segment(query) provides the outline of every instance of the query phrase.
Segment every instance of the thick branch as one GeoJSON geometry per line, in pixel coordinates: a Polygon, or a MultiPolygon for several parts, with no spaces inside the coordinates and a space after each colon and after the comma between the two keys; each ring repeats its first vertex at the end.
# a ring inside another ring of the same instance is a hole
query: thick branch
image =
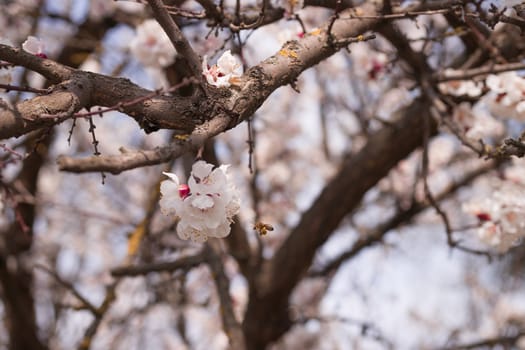
{"type": "Polygon", "coordinates": [[[56,87],[50,95],[41,96],[19,103],[13,108],[5,106],[0,108],[0,139],[19,136],[34,130],[51,126],[77,116],[73,114],[84,107],[88,108],[94,106],[114,107],[117,103],[118,110],[131,116],[145,129],[155,130],[161,128],[178,130],[183,133],[192,131],[196,124],[202,123],[202,118],[213,109],[211,102],[196,104],[191,99],[174,96],[169,96],[145,89],[124,78],[116,78],[88,72],[78,71],[73,71],[71,79],[56,87]]]}
{"type": "MultiPolygon", "coordinates": [[[[332,40],[327,32],[328,22],[321,33],[307,36],[302,40],[289,42],[282,50],[245,73],[239,90],[231,89],[227,91],[218,88],[215,96],[193,101],[186,99],[173,99],[173,97],[159,97],[145,108],[144,103],[135,105],[137,111],[123,110],[129,114],[136,117],[141,110],[149,121],[163,128],[178,129],[192,127],[196,124],[195,117],[207,116],[209,120],[195,128],[191,135],[186,135],[184,144],[178,143],[168,148],[128,154],[122,163],[118,156],[102,157],[92,157],[76,160],[64,157],[58,161],[62,170],[79,172],[94,171],[104,171],[115,173],[141,166],[157,164],[179,156],[190,148],[202,145],[205,140],[233,127],[251,116],[262,104],[274,90],[281,86],[293,83],[302,72],[337,52],[341,47],[328,44],[357,36],[367,30],[375,22],[371,20],[348,20],[349,12],[341,15],[342,20],[337,20],[332,27],[332,40]]],[[[110,99],[115,100],[115,91],[127,91],[129,97],[140,95],[139,88],[126,81],[120,83],[118,88],[107,89],[103,88],[97,90],[93,99],[101,105],[107,105],[110,99]]],[[[94,74],[93,78],[100,82],[95,85],[107,86],[116,79],[94,74]]],[[[364,15],[374,13],[374,6],[366,6],[363,10],[364,15]]]]}
{"type": "Polygon", "coordinates": [[[17,137],[42,128],[48,128],[70,118],[76,112],[85,106],[89,104],[92,87],[89,80],[82,76],[75,79],[64,83],[56,87],[52,93],[48,95],[38,96],[20,103],[13,107],[5,105],[0,107],[0,139],[12,137],[17,137]]]}
{"type": "Polygon", "coordinates": [[[339,172],[327,185],[309,209],[301,215],[301,220],[276,253],[273,259],[266,262],[257,285],[253,286],[245,319],[244,328],[247,340],[253,342],[248,346],[255,349],[262,348],[269,342],[274,340],[289,328],[290,324],[287,308],[288,298],[292,290],[308,269],[318,248],[323,244],[339,225],[344,218],[358,206],[366,192],[388,173],[390,169],[422,144],[424,123],[421,114],[428,113],[427,106],[421,101],[415,101],[412,105],[398,112],[399,119],[391,126],[387,126],[371,135],[368,142],[359,153],[344,162],[339,172]],[[272,327],[261,329],[260,324],[272,324],[272,327]]]}
{"type": "Polygon", "coordinates": [[[206,247],[207,259],[215,281],[220,302],[222,320],[224,329],[229,339],[231,349],[241,350],[246,349],[244,337],[242,330],[239,324],[236,320],[231,299],[229,292],[230,286],[229,280],[224,270],[223,263],[220,257],[220,243],[216,241],[210,241],[206,247]]]}
{"type": "Polygon", "coordinates": [[[22,66],[39,73],[51,81],[51,83],[58,83],[66,80],[70,78],[74,70],[49,59],[44,59],[32,54],[26,52],[19,48],[14,48],[8,45],[0,44],[0,61],[6,61],[18,66],[22,66]]]}
{"type": "MultiPolygon", "coordinates": [[[[363,237],[361,237],[354,243],[350,249],[346,251],[317,271],[312,271],[311,276],[324,276],[336,271],[342,264],[358,254],[365,248],[382,241],[384,236],[396,228],[408,222],[425,210],[431,207],[430,203],[426,202],[413,202],[408,209],[402,210],[385,222],[381,224],[371,232],[363,237]]],[[[480,176],[494,169],[501,163],[497,162],[489,162],[477,169],[465,175],[463,178],[449,186],[439,194],[435,196],[435,200],[439,202],[449,197],[455,193],[460,189],[480,176]]]]}

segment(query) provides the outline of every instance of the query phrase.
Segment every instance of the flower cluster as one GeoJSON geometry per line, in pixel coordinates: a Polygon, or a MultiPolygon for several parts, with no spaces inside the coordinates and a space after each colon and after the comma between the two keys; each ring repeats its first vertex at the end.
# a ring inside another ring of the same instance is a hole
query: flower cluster
{"type": "Polygon", "coordinates": [[[210,67],[207,62],[207,56],[204,56],[202,65],[203,73],[208,83],[217,87],[230,87],[231,84],[239,84],[242,73],[242,66],[231,53],[230,50],[226,50],[218,60],[216,64],[210,67]]]}
{"type": "MultiPolygon", "coordinates": [[[[483,82],[475,82],[471,80],[452,80],[444,83],[440,83],[438,87],[442,93],[451,95],[456,96],[461,96],[476,97],[481,95],[483,87],[483,82]]],[[[447,72],[445,69],[445,76],[447,72]]]]}
{"type": "Polygon", "coordinates": [[[167,66],[173,63],[176,55],[176,51],[168,37],[158,22],[152,19],[144,21],[144,22],[136,28],[136,35],[132,40],[130,44],[130,52],[145,66],[158,68],[167,66]]]}
{"type": "Polygon", "coordinates": [[[461,102],[454,110],[452,118],[466,137],[477,140],[487,137],[493,137],[502,135],[504,132],[504,124],[500,121],[496,119],[488,112],[477,105],[473,108],[468,102],[461,102]]]}
{"type": "Polygon", "coordinates": [[[515,72],[513,71],[499,74],[500,75],[489,75],[486,79],[486,84],[490,91],[487,96],[488,100],[487,104],[492,114],[502,117],[512,118],[524,120],[525,118],[525,80],[515,72]]]}
{"type": "Polygon", "coordinates": [[[239,212],[240,206],[238,193],[227,173],[228,166],[223,165],[213,170],[213,165],[199,160],[193,165],[191,174],[187,184],[181,184],[177,176],[171,173],[163,173],[171,179],[162,182],[160,189],[162,196],[160,203],[161,211],[166,215],[170,215],[180,220],[177,226],[177,233],[182,240],[190,239],[195,242],[204,242],[210,237],[225,238],[230,232],[230,225],[233,220],[233,216],[239,212]]]}
{"type": "Polygon", "coordinates": [[[519,185],[510,183],[506,183],[497,190],[493,192],[492,196],[479,199],[464,204],[462,209],[467,213],[476,216],[480,224],[478,231],[479,238],[484,242],[493,247],[501,253],[505,252],[520,241],[525,235],[525,190],[519,185]]]}

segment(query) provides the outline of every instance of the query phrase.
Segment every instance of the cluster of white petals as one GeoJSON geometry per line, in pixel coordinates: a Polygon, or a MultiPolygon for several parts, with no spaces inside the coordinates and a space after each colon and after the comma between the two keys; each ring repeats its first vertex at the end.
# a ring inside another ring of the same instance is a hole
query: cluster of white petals
{"type": "Polygon", "coordinates": [[[30,53],[43,58],[47,58],[46,54],[44,52],[45,47],[44,42],[40,39],[36,37],[30,35],[27,39],[22,45],[23,50],[30,53]]]}
{"type": "Polygon", "coordinates": [[[237,60],[231,53],[230,50],[226,50],[220,57],[215,65],[209,66],[207,62],[207,56],[204,56],[202,65],[203,73],[208,83],[217,87],[230,87],[231,84],[239,84],[241,75],[243,73],[241,64],[237,60]]]}
{"type": "MultiPolygon", "coordinates": [[[[453,80],[438,84],[439,89],[442,93],[451,95],[456,96],[463,96],[476,97],[481,95],[483,87],[483,82],[475,82],[471,80],[453,80]]],[[[447,71],[445,70],[445,76],[447,71]]]]}
{"type": "Polygon", "coordinates": [[[502,253],[519,243],[525,235],[525,189],[520,185],[513,183],[505,183],[498,189],[494,191],[490,197],[476,199],[464,204],[462,208],[466,213],[476,216],[481,224],[478,230],[479,238],[485,243],[502,253]]]}
{"type": "Polygon", "coordinates": [[[163,213],[179,219],[177,227],[177,233],[182,240],[190,239],[195,242],[204,242],[210,237],[225,238],[230,232],[230,225],[240,208],[239,195],[227,173],[227,164],[213,169],[213,165],[199,160],[193,165],[191,174],[187,184],[181,184],[177,176],[171,173],[163,173],[171,179],[162,182],[160,189],[162,196],[160,200],[160,208],[163,213]]]}
{"type": "Polygon", "coordinates": [[[515,72],[511,71],[512,72],[506,72],[496,75],[491,74],[486,79],[486,85],[490,90],[486,97],[486,101],[490,111],[494,115],[500,117],[525,120],[525,80],[515,72]]]}
{"type": "Polygon", "coordinates": [[[176,51],[167,35],[157,21],[152,19],[150,19],[145,21],[136,28],[136,36],[130,41],[130,50],[137,60],[147,67],[154,67],[156,68],[165,67],[173,63],[176,55],[176,51]]]}
{"type": "Polygon", "coordinates": [[[453,119],[456,124],[465,135],[467,137],[476,140],[482,139],[485,137],[501,136],[504,132],[504,126],[502,122],[496,119],[490,114],[477,106],[473,108],[468,102],[461,102],[454,110],[453,115],[453,119]]]}

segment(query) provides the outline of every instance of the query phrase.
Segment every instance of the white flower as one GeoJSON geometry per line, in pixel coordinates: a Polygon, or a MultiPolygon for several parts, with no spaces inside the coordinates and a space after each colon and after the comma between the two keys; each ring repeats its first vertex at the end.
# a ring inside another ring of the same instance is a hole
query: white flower
{"type": "Polygon", "coordinates": [[[213,170],[213,165],[199,160],[193,165],[191,174],[187,185],[180,183],[176,175],[169,173],[163,173],[171,179],[162,182],[160,188],[162,196],[160,203],[161,212],[179,219],[177,227],[177,233],[182,240],[191,239],[196,242],[204,242],[210,237],[224,238],[230,233],[230,225],[233,220],[233,216],[237,214],[240,208],[239,197],[237,190],[226,173],[228,166],[223,165],[213,170]]]}
{"type": "Polygon", "coordinates": [[[504,131],[504,127],[502,123],[477,105],[473,108],[468,102],[462,102],[455,108],[452,116],[454,120],[466,137],[476,140],[486,137],[502,135],[504,131]]]}
{"type": "Polygon", "coordinates": [[[216,65],[209,67],[207,63],[207,56],[204,56],[202,65],[203,73],[208,83],[217,87],[228,87],[232,84],[239,84],[242,73],[242,66],[231,53],[230,50],[226,50],[218,60],[216,65]]]}
{"type": "Polygon", "coordinates": [[[502,253],[519,243],[525,235],[525,191],[523,187],[517,184],[511,183],[498,184],[490,197],[478,198],[464,204],[462,208],[465,212],[476,216],[481,225],[478,230],[478,235],[483,242],[493,247],[498,251],[502,253]]]}
{"type": "MultiPolygon", "coordinates": [[[[471,80],[452,80],[454,81],[449,81],[439,84],[439,88],[442,93],[457,96],[463,96],[476,97],[482,94],[483,82],[475,82],[471,80]]],[[[445,73],[446,74],[448,70],[446,70],[445,73]]]]}
{"type": "Polygon", "coordinates": [[[486,85],[490,90],[485,99],[491,113],[496,116],[501,117],[525,120],[525,79],[517,75],[517,73],[512,71],[513,72],[507,72],[496,75],[491,74],[486,79],[486,85]]]}
{"type": "Polygon", "coordinates": [[[43,58],[47,58],[46,54],[44,53],[44,49],[45,47],[44,42],[36,37],[30,35],[27,39],[22,45],[23,50],[24,50],[30,53],[43,58]]]}
{"type": "Polygon", "coordinates": [[[165,67],[173,63],[176,55],[176,51],[165,32],[157,21],[151,19],[145,21],[137,27],[136,35],[132,40],[130,44],[131,53],[145,66],[152,67],[165,67]]]}

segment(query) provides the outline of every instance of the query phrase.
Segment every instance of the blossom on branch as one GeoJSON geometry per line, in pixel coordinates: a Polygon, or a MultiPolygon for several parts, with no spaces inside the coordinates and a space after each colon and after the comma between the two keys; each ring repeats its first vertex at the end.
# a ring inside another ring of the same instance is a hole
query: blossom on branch
{"type": "Polygon", "coordinates": [[[503,253],[519,243],[525,236],[525,191],[521,185],[509,183],[505,183],[498,190],[494,191],[491,197],[478,198],[464,204],[462,208],[464,212],[471,214],[476,216],[480,224],[478,231],[479,238],[486,244],[495,248],[498,252],[503,253]]]}
{"type": "Polygon", "coordinates": [[[210,67],[207,62],[207,56],[204,56],[202,66],[204,76],[209,84],[218,87],[230,87],[231,84],[239,84],[242,73],[242,66],[231,53],[231,51],[227,49],[218,60],[216,64],[210,67]]]}
{"type": "Polygon", "coordinates": [[[193,165],[191,174],[187,184],[181,184],[177,176],[171,173],[163,173],[171,179],[162,182],[160,189],[162,196],[160,200],[160,208],[163,213],[179,219],[177,227],[177,233],[182,240],[190,239],[195,242],[204,242],[210,237],[225,238],[230,232],[230,225],[233,221],[233,217],[239,212],[240,205],[238,192],[227,173],[227,164],[213,169],[213,165],[200,160],[193,165]]]}
{"type": "Polygon", "coordinates": [[[487,95],[488,100],[487,104],[491,113],[496,116],[524,120],[525,118],[525,80],[513,71],[505,72],[498,75],[491,74],[486,79],[486,84],[490,91],[487,95]]]}
{"type": "Polygon", "coordinates": [[[130,44],[130,51],[144,66],[151,67],[167,67],[175,61],[176,51],[167,35],[157,21],[152,19],[150,19],[145,21],[136,28],[136,35],[132,40],[130,44]]]}
{"type": "Polygon", "coordinates": [[[47,56],[44,52],[44,48],[45,48],[44,42],[40,39],[36,37],[30,35],[27,39],[22,45],[23,50],[42,58],[47,58],[47,56]]]}
{"type": "MultiPolygon", "coordinates": [[[[476,97],[482,95],[483,83],[481,82],[477,82],[470,80],[454,80],[440,83],[438,87],[441,92],[445,94],[449,94],[455,96],[461,96],[476,97]]],[[[445,70],[445,75],[446,73],[450,70],[445,70]]]]}

